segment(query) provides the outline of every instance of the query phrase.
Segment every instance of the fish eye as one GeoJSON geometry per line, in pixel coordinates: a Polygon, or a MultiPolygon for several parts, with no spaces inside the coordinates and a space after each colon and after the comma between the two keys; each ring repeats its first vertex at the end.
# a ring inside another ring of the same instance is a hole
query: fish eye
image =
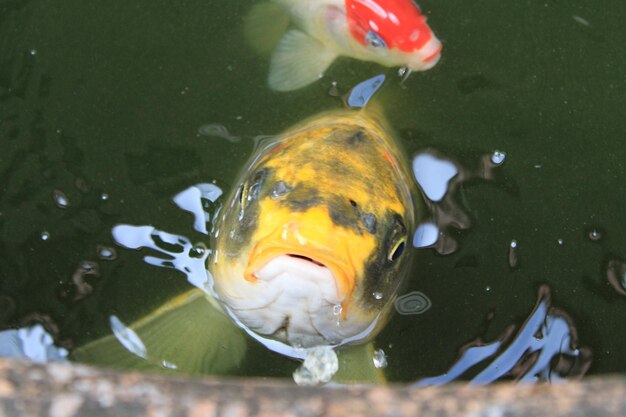
{"type": "Polygon", "coordinates": [[[391,249],[388,255],[388,259],[391,263],[392,262],[396,261],[402,254],[404,250],[406,241],[406,236],[402,236],[391,248],[391,249]]]}
{"type": "Polygon", "coordinates": [[[387,46],[385,42],[380,35],[379,35],[375,32],[371,30],[366,34],[365,39],[365,41],[371,46],[375,48],[387,48],[387,46]]]}

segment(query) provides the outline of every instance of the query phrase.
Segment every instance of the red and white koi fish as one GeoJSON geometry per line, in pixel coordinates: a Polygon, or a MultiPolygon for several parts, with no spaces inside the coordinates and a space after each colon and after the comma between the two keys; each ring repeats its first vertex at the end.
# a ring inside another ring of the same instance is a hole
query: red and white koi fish
{"type": "Polygon", "coordinates": [[[274,48],[270,63],[269,84],[271,88],[280,91],[287,91],[304,87],[322,76],[324,72],[337,57],[345,56],[367,61],[372,61],[388,67],[401,66],[413,71],[427,70],[439,61],[442,45],[426,22],[426,18],[412,0],[271,0],[254,6],[246,20],[246,29],[249,39],[260,49],[274,48]]]}

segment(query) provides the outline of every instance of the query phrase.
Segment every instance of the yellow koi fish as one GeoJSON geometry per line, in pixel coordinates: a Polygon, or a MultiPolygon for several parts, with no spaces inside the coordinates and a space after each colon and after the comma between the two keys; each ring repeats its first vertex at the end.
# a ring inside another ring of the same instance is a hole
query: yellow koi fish
{"type": "Polygon", "coordinates": [[[410,231],[414,230],[417,202],[414,197],[411,177],[403,155],[382,118],[360,111],[343,111],[322,115],[291,129],[260,147],[228,198],[218,222],[208,266],[213,278],[215,296],[230,316],[251,335],[271,349],[290,356],[302,357],[299,350],[317,346],[336,346],[370,340],[385,324],[396,292],[407,275],[410,251],[405,251],[410,231]]]}

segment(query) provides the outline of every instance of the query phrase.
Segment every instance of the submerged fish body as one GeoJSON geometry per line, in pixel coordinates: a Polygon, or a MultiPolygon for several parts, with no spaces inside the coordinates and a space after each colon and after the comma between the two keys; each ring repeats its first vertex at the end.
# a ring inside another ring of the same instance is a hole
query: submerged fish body
{"type": "Polygon", "coordinates": [[[440,58],[441,44],[426,22],[426,18],[412,0],[271,0],[254,6],[246,22],[246,30],[251,41],[261,49],[275,46],[270,63],[269,84],[274,90],[285,91],[298,89],[318,79],[337,57],[344,56],[366,61],[371,61],[388,67],[403,66],[412,71],[426,70],[433,67],[440,58]]]}
{"type": "Polygon", "coordinates": [[[291,349],[339,345],[366,341],[376,334],[386,321],[395,294],[407,273],[410,251],[404,251],[409,231],[413,230],[417,208],[404,158],[384,122],[364,112],[347,111],[319,116],[260,146],[225,204],[215,234],[214,250],[208,261],[216,297],[235,321],[252,335],[272,349],[288,355],[291,349]]]}

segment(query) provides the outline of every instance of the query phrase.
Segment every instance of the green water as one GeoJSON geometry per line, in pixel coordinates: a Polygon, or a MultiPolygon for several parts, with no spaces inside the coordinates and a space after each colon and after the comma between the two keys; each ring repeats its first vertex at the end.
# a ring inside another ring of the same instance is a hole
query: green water
{"type": "MultiPolygon", "coordinates": [[[[626,300],[607,283],[606,262],[626,258],[626,147],[622,144],[626,133],[626,55],[624,51],[626,5],[623,1],[583,2],[421,2],[431,25],[444,44],[443,60],[431,71],[412,75],[402,87],[394,70],[346,59],[335,63],[321,82],[291,93],[270,92],[265,84],[268,60],[247,48],[241,33],[241,19],[252,1],[94,1],[2,0],[0,10],[0,326],[9,327],[40,319],[58,325],[57,342],[72,347],[107,334],[107,316],[114,312],[130,321],[190,287],[179,274],[145,265],[138,254],[118,247],[116,261],[98,260],[97,245],[115,246],[109,232],[116,223],[145,224],[200,240],[204,238],[193,231],[191,217],[173,205],[170,197],[192,184],[214,180],[227,190],[253,148],[252,136],[275,133],[321,110],[339,108],[342,104],[326,92],[334,79],[342,90],[383,71],[390,79],[379,99],[410,153],[432,146],[472,170],[482,155],[498,148],[508,156],[493,182],[475,180],[464,184],[457,196],[472,219],[471,229],[457,233],[461,248],[453,255],[441,256],[429,250],[416,253],[418,269],[408,288],[427,293],[434,306],[421,316],[396,316],[376,342],[387,351],[390,379],[409,380],[446,371],[461,346],[479,336],[492,341],[511,324],[520,325],[534,305],[540,284],[551,286],[554,305],[566,311],[575,323],[580,344],[593,350],[591,373],[626,372],[626,334],[621,326],[626,313],[626,300]],[[89,297],[77,297],[71,277],[84,260],[97,261],[100,274],[86,277],[93,290],[89,297]],[[245,139],[237,143],[197,135],[199,126],[218,122],[245,139]],[[518,241],[519,267],[512,271],[507,262],[508,245],[513,239],[518,241]],[[54,190],[62,190],[71,204],[65,208],[56,207],[54,190]],[[593,228],[603,233],[597,242],[587,238],[593,228]],[[495,315],[487,327],[484,319],[491,312],[495,315]]],[[[247,363],[265,363],[253,373],[276,374],[295,365],[275,354],[255,349],[247,363]]]]}

